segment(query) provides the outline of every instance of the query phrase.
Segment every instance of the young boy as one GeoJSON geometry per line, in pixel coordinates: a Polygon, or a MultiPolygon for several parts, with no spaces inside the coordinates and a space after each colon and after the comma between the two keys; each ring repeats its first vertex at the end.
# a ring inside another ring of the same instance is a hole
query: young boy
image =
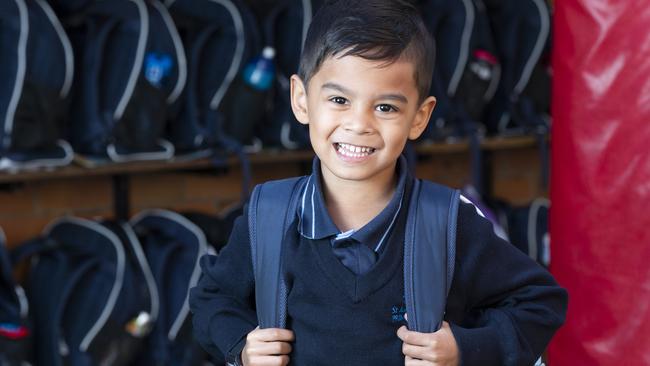
{"type": "Polygon", "coordinates": [[[305,42],[298,75],[291,76],[292,107],[297,120],[309,126],[311,143],[317,156],[293,222],[283,244],[283,272],[288,288],[287,329],[259,329],[257,321],[247,214],[237,220],[228,244],[218,256],[206,256],[202,261],[203,276],[190,295],[195,335],[202,345],[213,354],[224,353],[232,364],[262,365],[532,365],[563,322],[568,296],[544,269],[494,234],[491,226],[470,203],[460,203],[457,225],[455,271],[446,306],[445,321],[439,331],[427,334],[407,330],[408,314],[404,314],[403,249],[406,215],[414,178],[410,175],[401,153],[408,139],[415,139],[424,131],[436,100],[428,95],[433,66],[432,43],[415,7],[405,0],[345,0],[326,3],[313,19],[305,42]]]}

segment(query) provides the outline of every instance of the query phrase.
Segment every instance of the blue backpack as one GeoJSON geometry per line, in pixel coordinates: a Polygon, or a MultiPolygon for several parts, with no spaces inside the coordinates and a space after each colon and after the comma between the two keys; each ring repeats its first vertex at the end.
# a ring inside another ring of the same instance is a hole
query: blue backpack
{"type": "Polygon", "coordinates": [[[492,30],[490,26],[486,7],[482,0],[473,0],[467,5],[473,13],[473,22],[468,51],[466,65],[454,96],[459,104],[461,109],[459,118],[466,118],[478,122],[483,122],[485,109],[494,96],[498,85],[501,71],[492,30]]]}
{"type": "MultiPolygon", "coordinates": [[[[447,297],[453,277],[455,256],[456,225],[460,195],[458,191],[426,181],[416,180],[410,200],[404,243],[404,277],[405,299],[410,329],[421,332],[433,332],[440,328],[444,315],[447,297]]],[[[256,186],[252,194],[248,213],[252,261],[255,280],[255,289],[257,316],[261,328],[286,327],[287,301],[287,289],[281,271],[283,237],[294,218],[300,195],[306,181],[306,176],[269,182],[256,186]]]]}
{"type": "Polygon", "coordinates": [[[538,197],[526,205],[511,205],[501,201],[497,206],[497,210],[501,224],[507,231],[511,243],[534,260],[546,268],[548,268],[551,260],[549,228],[548,225],[549,221],[550,201],[546,198],[542,197],[538,197]]]}
{"type": "Polygon", "coordinates": [[[0,227],[0,365],[16,366],[31,362],[32,348],[32,342],[31,331],[28,317],[29,307],[23,289],[15,283],[12,272],[12,265],[9,254],[5,245],[5,238],[2,230],[0,227]]]}
{"type": "Polygon", "coordinates": [[[67,165],[72,161],[73,155],[70,145],[63,140],[66,103],[73,79],[73,56],[69,40],[54,12],[44,0],[12,0],[0,2],[0,81],[0,162],[0,170],[67,165]]]}
{"type": "Polygon", "coordinates": [[[436,60],[431,87],[431,94],[437,97],[437,103],[422,139],[442,140],[472,136],[479,127],[477,123],[483,120],[483,112],[486,105],[492,98],[499,80],[499,66],[485,7],[481,0],[420,0],[420,7],[424,22],[434,38],[436,54],[436,60]]]}
{"type": "Polygon", "coordinates": [[[550,75],[544,61],[548,61],[551,26],[551,17],[549,7],[545,0],[485,0],[490,17],[502,66],[500,82],[486,116],[486,123],[490,132],[502,134],[518,134],[535,132],[542,133],[548,132],[549,124],[545,117],[548,113],[550,93],[550,75]]]}
{"type": "Polygon", "coordinates": [[[142,245],[146,257],[151,267],[160,298],[159,313],[151,332],[135,363],[137,365],[173,365],[178,366],[199,364],[207,356],[192,336],[188,299],[189,288],[195,286],[200,276],[199,258],[210,251],[205,236],[201,229],[186,218],[175,212],[159,209],[145,210],[132,218],[131,224],[142,245]]]}
{"type": "Polygon", "coordinates": [[[312,18],[322,3],[322,0],[283,0],[274,3],[269,13],[263,19],[263,31],[265,42],[276,50],[276,74],[272,97],[273,111],[260,130],[262,140],[265,145],[290,149],[304,149],[310,146],[308,128],[296,120],[291,109],[290,94],[290,76],[298,72],[299,62],[303,44],[312,18]]]}
{"type": "Polygon", "coordinates": [[[77,365],[122,365],[130,362],[148,334],[159,313],[159,304],[157,292],[150,269],[139,243],[130,227],[126,224],[102,223],[67,216],[54,222],[45,229],[43,236],[30,241],[14,249],[12,256],[15,263],[32,256],[26,287],[27,295],[31,305],[37,364],[46,365],[72,364],[77,365]]]}
{"type": "Polygon", "coordinates": [[[79,73],[74,86],[71,124],[69,133],[75,150],[94,163],[140,160],[168,159],[174,156],[174,146],[164,138],[169,107],[178,99],[185,85],[187,71],[184,52],[176,29],[165,7],[156,0],[100,0],[89,2],[76,13],[65,15],[66,25],[76,53],[79,73]]]}
{"type": "Polygon", "coordinates": [[[187,57],[188,69],[187,85],[181,97],[173,107],[172,121],[168,129],[168,136],[177,148],[177,155],[200,157],[212,155],[219,148],[234,150],[240,149],[241,145],[250,141],[256,121],[253,116],[255,112],[263,110],[263,105],[252,103],[242,94],[242,83],[239,76],[245,64],[259,49],[257,27],[252,15],[240,0],[167,0],[165,3],[177,24],[187,57]]]}

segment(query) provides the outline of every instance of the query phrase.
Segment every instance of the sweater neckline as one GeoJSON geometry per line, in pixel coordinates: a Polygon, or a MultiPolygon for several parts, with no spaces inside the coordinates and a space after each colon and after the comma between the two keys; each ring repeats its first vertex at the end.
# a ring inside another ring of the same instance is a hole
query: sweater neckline
{"type": "Polygon", "coordinates": [[[359,275],[355,274],[341,263],[334,253],[331,245],[329,245],[329,239],[324,239],[311,241],[312,247],[317,253],[318,263],[320,268],[332,282],[335,286],[344,292],[353,303],[360,302],[374,293],[386,285],[395,275],[395,271],[402,267],[403,251],[402,240],[395,240],[394,235],[404,235],[398,230],[392,232],[383,253],[380,254],[378,259],[367,272],[359,275]]]}

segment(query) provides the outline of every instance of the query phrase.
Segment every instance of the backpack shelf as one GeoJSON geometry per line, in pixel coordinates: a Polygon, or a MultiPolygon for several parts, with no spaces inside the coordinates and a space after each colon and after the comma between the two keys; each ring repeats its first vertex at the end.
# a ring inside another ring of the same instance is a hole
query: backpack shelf
{"type": "MultiPolygon", "coordinates": [[[[161,172],[199,171],[216,170],[214,160],[205,158],[191,161],[174,160],[170,161],[142,161],[107,165],[89,168],[78,165],[74,165],[63,167],[49,171],[25,171],[16,173],[0,172],[0,185],[9,185],[24,182],[83,177],[88,176],[107,176],[112,177],[113,192],[113,203],[115,218],[128,218],[129,206],[129,178],[134,175],[161,172]]],[[[251,165],[291,163],[305,163],[307,169],[314,153],[310,150],[286,151],[282,150],[269,150],[249,155],[251,165]]],[[[486,153],[532,148],[538,146],[534,137],[526,136],[522,137],[488,137],[481,142],[481,148],[486,153]]],[[[420,144],[415,147],[416,154],[422,157],[433,157],[443,155],[463,154],[469,151],[469,145],[465,140],[452,143],[432,143],[420,144]]],[[[222,160],[224,170],[241,164],[236,156],[228,156],[222,160]]]]}
{"type": "MultiPolygon", "coordinates": [[[[144,161],[114,164],[96,167],[87,167],[77,164],[50,170],[22,171],[14,173],[10,172],[0,172],[0,184],[6,184],[39,180],[59,179],[89,176],[104,176],[127,175],[157,172],[192,170],[201,170],[213,168],[215,164],[209,159],[205,158],[196,160],[144,161]]],[[[313,152],[309,150],[297,150],[293,151],[279,150],[267,150],[249,155],[251,163],[256,165],[268,163],[288,163],[309,161],[313,156],[313,152]]],[[[520,136],[518,137],[489,137],[484,139],[481,144],[481,148],[486,152],[512,150],[535,147],[536,143],[535,138],[528,136],[520,136]]],[[[465,140],[451,143],[421,143],[416,146],[416,152],[422,156],[433,156],[441,154],[451,154],[468,152],[468,144],[465,140]]],[[[235,156],[229,156],[223,159],[224,167],[236,166],[240,163],[235,156]]]]}

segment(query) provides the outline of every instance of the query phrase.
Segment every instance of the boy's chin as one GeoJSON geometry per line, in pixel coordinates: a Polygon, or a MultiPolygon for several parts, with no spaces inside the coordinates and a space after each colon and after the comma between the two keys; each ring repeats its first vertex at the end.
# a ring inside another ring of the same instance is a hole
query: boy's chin
{"type": "Polygon", "coordinates": [[[377,166],[376,164],[365,164],[361,163],[355,164],[343,161],[326,162],[321,159],[321,170],[323,174],[323,178],[326,180],[333,178],[337,180],[355,182],[361,183],[366,182],[375,182],[383,176],[392,177],[395,171],[395,165],[392,164],[386,167],[377,166]]]}

